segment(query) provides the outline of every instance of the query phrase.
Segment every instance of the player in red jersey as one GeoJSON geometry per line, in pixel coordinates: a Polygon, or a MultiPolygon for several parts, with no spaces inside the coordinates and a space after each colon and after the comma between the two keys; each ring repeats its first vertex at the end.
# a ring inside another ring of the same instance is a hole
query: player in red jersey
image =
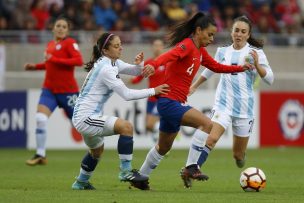
{"type": "MultiPolygon", "coordinates": [[[[205,48],[211,43],[216,32],[216,26],[215,22],[211,17],[199,12],[190,19],[176,26],[169,36],[170,44],[173,48],[160,56],[152,62],[153,67],[157,67],[166,63],[165,83],[170,86],[170,92],[165,95],[160,95],[157,106],[160,116],[160,131],[158,144],[149,151],[145,160],[140,170],[141,174],[149,176],[153,169],[155,169],[165,155],[171,148],[174,140],[177,135],[181,125],[188,126],[201,130],[207,133],[211,132],[212,124],[210,119],[201,112],[186,104],[187,98],[192,81],[200,66],[201,65],[215,72],[229,73],[234,72],[242,72],[253,67],[248,63],[243,66],[229,66],[220,64],[213,59],[207,52],[205,48]]],[[[190,171],[191,178],[199,180],[207,180],[208,176],[202,174],[196,164],[190,171]]]]}
{"type": "Polygon", "coordinates": [[[74,76],[74,70],[75,66],[83,66],[83,60],[77,44],[75,40],[69,37],[67,37],[69,29],[69,22],[64,18],[59,17],[55,22],[53,29],[54,39],[48,43],[45,52],[45,62],[36,64],[28,63],[24,66],[26,70],[45,70],[46,72],[41,95],[40,98],[37,109],[36,118],[36,138],[37,148],[34,157],[26,161],[26,164],[33,166],[39,164],[43,165],[47,163],[46,154],[46,139],[47,135],[46,133],[47,121],[57,106],[64,109],[70,120],[73,114],[73,107],[78,95],[79,89],[78,85],[74,76]]]}
{"type": "MultiPolygon", "coordinates": [[[[151,135],[151,136],[154,142],[156,142],[158,137],[159,119],[159,114],[157,110],[157,98],[154,96],[148,98],[147,102],[146,113],[146,133],[152,134],[151,135]]],[[[149,88],[153,88],[158,86],[163,83],[165,71],[165,67],[166,66],[162,65],[158,67],[155,67],[155,73],[151,76],[148,79],[148,86],[149,88]]],[[[164,48],[164,43],[161,39],[157,39],[153,41],[152,46],[153,54],[153,58],[147,59],[144,64],[149,64],[163,52],[164,48]]],[[[131,83],[133,84],[137,84],[142,81],[143,77],[142,74],[131,79],[131,83]]]]}

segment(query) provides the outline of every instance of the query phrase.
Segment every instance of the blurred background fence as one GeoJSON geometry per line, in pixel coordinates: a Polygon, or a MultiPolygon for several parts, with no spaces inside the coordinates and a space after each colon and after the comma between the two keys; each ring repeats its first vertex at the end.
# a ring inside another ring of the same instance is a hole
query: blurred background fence
{"type": "MultiPolygon", "coordinates": [[[[5,70],[3,81],[5,90],[22,90],[30,88],[40,88],[44,77],[44,71],[38,71],[32,72],[24,71],[23,64],[29,62],[37,63],[43,61],[43,54],[47,42],[52,39],[52,33],[49,31],[40,32],[14,31],[0,31],[0,38],[3,42],[2,45],[5,50],[5,70]],[[35,38],[35,42],[30,41],[35,38]]],[[[259,88],[262,90],[269,90],[304,91],[304,72],[303,68],[304,60],[304,36],[299,34],[295,35],[291,37],[280,34],[256,34],[256,38],[262,38],[265,42],[264,50],[275,75],[275,82],[271,87],[261,82],[259,88]]],[[[165,32],[116,32],[121,37],[123,45],[123,59],[131,63],[136,53],[143,51],[146,58],[151,57],[151,41],[156,38],[164,38],[165,32]]],[[[96,38],[101,32],[83,31],[70,33],[77,39],[79,43],[81,51],[86,62],[90,59],[92,48],[96,38]]],[[[210,54],[214,55],[217,47],[230,43],[230,34],[221,32],[216,35],[214,44],[207,48],[210,54]]],[[[218,76],[212,78],[204,85],[200,88],[215,89],[217,84],[218,76]]],[[[81,85],[87,73],[81,67],[77,68],[76,75],[79,83],[81,85]]],[[[144,81],[138,88],[144,87],[144,81]]]]}

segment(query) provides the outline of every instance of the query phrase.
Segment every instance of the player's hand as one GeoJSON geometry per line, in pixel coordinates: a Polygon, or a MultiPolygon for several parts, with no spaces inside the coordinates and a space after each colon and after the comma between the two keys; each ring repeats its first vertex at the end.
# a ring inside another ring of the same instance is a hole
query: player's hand
{"type": "Polygon", "coordinates": [[[161,84],[163,85],[160,85],[154,88],[155,92],[155,95],[162,94],[167,94],[170,90],[170,89],[169,85],[165,84],[161,84]]]}
{"type": "Polygon", "coordinates": [[[144,68],[142,72],[142,75],[146,78],[154,74],[155,72],[155,70],[154,66],[153,66],[149,64],[147,64],[144,68]]]}
{"type": "Polygon", "coordinates": [[[256,68],[255,67],[254,65],[247,62],[242,66],[242,67],[244,71],[248,70],[252,70],[256,68]]]}
{"type": "Polygon", "coordinates": [[[250,54],[252,57],[254,61],[254,64],[252,64],[256,67],[257,67],[259,63],[258,56],[257,52],[255,50],[251,50],[250,54]]]}
{"type": "Polygon", "coordinates": [[[24,66],[25,70],[36,70],[36,68],[35,64],[30,63],[26,63],[24,66]]]}
{"type": "Polygon", "coordinates": [[[142,51],[141,53],[140,53],[137,55],[136,56],[134,62],[137,66],[138,65],[144,60],[144,55],[142,51]]]}
{"type": "Polygon", "coordinates": [[[189,90],[188,96],[190,96],[195,92],[197,88],[196,88],[192,86],[191,86],[189,90]]]}
{"type": "Polygon", "coordinates": [[[52,57],[52,55],[50,54],[46,54],[45,57],[45,61],[47,61],[51,59],[52,57]]]}

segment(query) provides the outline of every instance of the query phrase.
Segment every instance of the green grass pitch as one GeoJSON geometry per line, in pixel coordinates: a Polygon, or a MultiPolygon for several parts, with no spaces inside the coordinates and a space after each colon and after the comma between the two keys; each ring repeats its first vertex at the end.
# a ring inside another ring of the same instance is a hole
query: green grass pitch
{"type": "MultiPolygon", "coordinates": [[[[116,151],[106,149],[102,158],[96,169],[91,181],[97,189],[96,191],[71,191],[71,185],[79,171],[80,162],[86,150],[48,150],[48,165],[32,167],[25,165],[25,160],[33,156],[33,151],[17,149],[0,149],[0,202],[65,202],[98,202],[121,203],[146,202],[172,202],[176,203],[199,202],[247,202],[304,202],[304,148],[264,148],[254,150],[248,150],[246,167],[254,166],[260,168],[265,172],[267,179],[266,188],[260,192],[244,192],[239,186],[239,178],[241,170],[235,166],[231,150],[215,149],[210,155],[206,164],[202,170],[211,177],[208,182],[194,182],[192,189],[185,189],[179,176],[179,171],[184,164],[188,153],[188,150],[172,150],[168,157],[164,159],[155,171],[150,176],[151,191],[142,191],[135,189],[129,189],[128,184],[119,182],[118,177],[118,171],[119,159],[116,151]]],[[[148,150],[134,150],[133,168],[140,168],[148,150]]]]}

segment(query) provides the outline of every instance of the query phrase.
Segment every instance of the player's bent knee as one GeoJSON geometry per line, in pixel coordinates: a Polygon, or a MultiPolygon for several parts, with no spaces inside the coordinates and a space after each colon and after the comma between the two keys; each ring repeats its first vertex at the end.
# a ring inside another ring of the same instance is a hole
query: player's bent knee
{"type": "Polygon", "coordinates": [[[37,127],[40,128],[45,128],[47,124],[48,116],[46,114],[39,112],[37,112],[36,115],[36,119],[37,127]]]}
{"type": "Polygon", "coordinates": [[[102,146],[95,149],[90,149],[90,154],[91,154],[93,158],[98,159],[100,158],[102,154],[104,149],[103,144],[102,146]]]}
{"type": "Polygon", "coordinates": [[[129,136],[133,136],[133,125],[128,121],[124,121],[123,128],[122,126],[121,132],[120,134],[129,136]]]}

